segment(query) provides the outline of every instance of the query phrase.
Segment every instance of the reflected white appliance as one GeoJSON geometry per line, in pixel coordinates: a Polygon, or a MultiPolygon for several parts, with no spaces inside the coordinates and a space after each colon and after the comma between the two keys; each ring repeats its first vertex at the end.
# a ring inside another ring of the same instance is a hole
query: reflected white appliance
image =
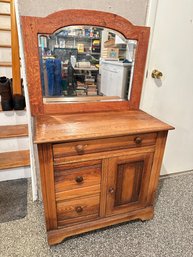
{"type": "Polygon", "coordinates": [[[129,70],[133,67],[132,63],[124,63],[117,61],[107,61],[101,60],[100,69],[101,77],[101,81],[100,92],[102,93],[106,96],[118,96],[121,98],[125,98],[125,96],[128,86],[128,74],[129,70]]]}

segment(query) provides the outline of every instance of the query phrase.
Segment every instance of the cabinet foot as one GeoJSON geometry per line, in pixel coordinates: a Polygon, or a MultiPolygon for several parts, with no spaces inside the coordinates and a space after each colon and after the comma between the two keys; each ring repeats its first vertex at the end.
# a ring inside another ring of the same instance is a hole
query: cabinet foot
{"type": "Polygon", "coordinates": [[[153,211],[146,214],[141,217],[140,218],[141,221],[143,222],[153,219],[154,215],[154,211],[152,210],[153,211]]]}

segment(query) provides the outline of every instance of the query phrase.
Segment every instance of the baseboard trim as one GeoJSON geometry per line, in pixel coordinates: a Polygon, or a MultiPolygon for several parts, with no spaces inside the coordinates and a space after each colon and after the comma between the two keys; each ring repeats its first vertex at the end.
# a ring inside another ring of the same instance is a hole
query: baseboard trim
{"type": "Polygon", "coordinates": [[[10,169],[1,170],[0,173],[0,182],[3,181],[13,180],[23,178],[27,178],[31,177],[31,167],[29,166],[27,167],[21,167],[10,169]]]}
{"type": "Polygon", "coordinates": [[[193,170],[189,170],[185,171],[182,171],[174,173],[167,174],[161,175],[160,176],[160,180],[163,179],[174,177],[185,175],[190,174],[192,173],[193,175],[193,170]]]}

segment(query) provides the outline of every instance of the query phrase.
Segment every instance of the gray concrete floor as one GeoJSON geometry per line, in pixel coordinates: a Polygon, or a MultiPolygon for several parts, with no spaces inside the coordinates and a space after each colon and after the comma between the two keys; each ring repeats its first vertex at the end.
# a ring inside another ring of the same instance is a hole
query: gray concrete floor
{"type": "Polygon", "coordinates": [[[49,247],[47,243],[43,210],[41,202],[33,203],[31,197],[31,186],[29,180],[28,199],[28,213],[26,217],[22,219],[6,223],[0,224],[0,257],[92,257],[150,257],[193,257],[193,172],[186,174],[160,180],[158,198],[156,201],[155,216],[153,220],[145,222],[138,221],[125,223],[125,224],[89,233],[68,239],[62,243],[53,247],[49,247]]]}

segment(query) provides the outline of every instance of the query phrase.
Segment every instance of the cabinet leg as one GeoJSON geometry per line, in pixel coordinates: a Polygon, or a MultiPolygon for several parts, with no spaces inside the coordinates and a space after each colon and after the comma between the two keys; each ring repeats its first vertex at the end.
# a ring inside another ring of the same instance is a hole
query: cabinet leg
{"type": "Polygon", "coordinates": [[[149,211],[141,215],[140,215],[139,219],[143,222],[153,219],[154,215],[154,208],[152,207],[153,208],[149,208],[149,211]]]}

